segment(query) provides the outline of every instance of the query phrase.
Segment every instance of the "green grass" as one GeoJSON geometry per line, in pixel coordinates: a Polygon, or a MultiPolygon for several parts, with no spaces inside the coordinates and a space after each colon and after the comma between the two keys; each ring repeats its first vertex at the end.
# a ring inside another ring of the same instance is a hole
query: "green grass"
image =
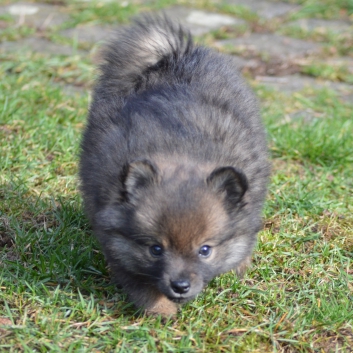
{"type": "MultiPolygon", "coordinates": [[[[276,92],[252,82],[261,102],[263,116],[268,133],[273,162],[272,180],[264,213],[264,229],[260,233],[252,267],[241,282],[230,272],[213,280],[203,293],[182,308],[175,320],[140,315],[123,294],[112,285],[104,260],[83,213],[77,179],[78,147],[90,100],[89,92],[95,73],[89,57],[80,54],[70,57],[38,55],[24,51],[0,54],[0,205],[0,352],[298,352],[352,352],[353,340],[353,181],[352,103],[344,102],[333,90],[308,88],[290,96],[276,92]]],[[[177,1],[162,1],[139,8],[132,4],[124,10],[115,3],[106,5],[67,1],[70,10],[79,9],[62,28],[67,28],[79,23],[108,23],[114,21],[113,8],[119,22],[127,22],[131,15],[145,8],[159,8],[177,1]]],[[[351,82],[348,71],[336,66],[321,67],[314,63],[306,68],[308,74],[332,80],[351,82]]],[[[34,29],[26,29],[18,35],[12,24],[0,36],[3,41],[33,34],[34,29]]],[[[336,1],[332,11],[323,13],[326,18],[337,18],[340,9],[350,11],[344,2],[336,1]]],[[[301,2],[308,7],[322,6],[313,0],[301,2]]],[[[210,9],[212,5],[205,2],[195,2],[198,7],[210,9]]],[[[59,28],[50,31],[46,36],[56,38],[59,28]]],[[[312,13],[317,17],[324,16],[320,11],[312,13]]],[[[216,32],[213,38],[222,37],[222,32],[216,32]]],[[[252,21],[247,12],[242,15],[252,21]]],[[[206,36],[208,42],[212,42],[212,36],[206,36]]]]}
{"type": "Polygon", "coordinates": [[[114,1],[105,3],[105,4],[99,1],[91,1],[87,3],[83,2],[71,2],[69,7],[71,15],[71,20],[68,25],[74,25],[90,23],[93,24],[102,24],[111,23],[115,24],[120,23],[126,23],[129,17],[137,13],[138,6],[128,1],[124,2],[118,2],[114,1]]]}
{"type": "Polygon", "coordinates": [[[305,0],[291,1],[286,0],[284,1],[295,3],[302,5],[301,9],[292,15],[292,18],[299,18],[310,17],[317,18],[336,19],[340,19],[344,15],[353,15],[353,4],[351,0],[324,0],[320,1],[314,0],[305,0]]]}

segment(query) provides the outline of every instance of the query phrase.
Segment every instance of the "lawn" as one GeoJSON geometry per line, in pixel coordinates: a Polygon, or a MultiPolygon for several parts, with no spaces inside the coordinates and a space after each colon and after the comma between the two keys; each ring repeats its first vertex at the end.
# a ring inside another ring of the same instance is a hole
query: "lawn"
{"type": "MultiPolygon", "coordinates": [[[[310,352],[353,352],[353,103],[342,99],[334,90],[308,87],[291,95],[275,91],[261,84],[252,75],[246,75],[259,99],[268,136],[273,168],[269,193],[264,211],[264,228],[260,233],[251,268],[240,282],[232,272],[216,278],[195,300],[185,305],[174,320],[143,316],[129,303],[124,293],[116,289],[111,283],[104,259],[83,212],[78,188],[77,167],[80,137],[85,123],[95,72],[91,57],[78,53],[72,56],[46,55],[26,51],[0,52],[0,352],[310,352]]],[[[128,22],[130,16],[146,9],[158,9],[178,1],[154,2],[140,6],[129,3],[123,7],[115,3],[59,1],[67,4],[72,17],[62,28],[90,22],[113,23],[113,12],[120,22],[128,22]]],[[[310,17],[337,19],[344,14],[352,17],[353,7],[349,1],[301,0],[302,8],[292,18],[310,17]]],[[[301,69],[306,74],[336,81],[352,83],[352,74],[342,67],[320,66],[311,63],[301,69]]],[[[197,1],[193,6],[240,16],[255,23],[259,18],[240,7],[197,1]]],[[[312,34],[311,38],[337,47],[336,55],[353,55],[352,50],[342,38],[333,34],[328,36],[312,34]]],[[[16,29],[10,18],[3,16],[0,21],[12,24],[0,33],[0,40],[13,40],[30,36],[34,31],[30,28],[16,29]]],[[[213,40],[230,34],[215,32],[198,39],[211,44],[213,40]]],[[[66,43],[54,29],[46,35],[59,43],[66,43]]],[[[302,38],[303,32],[287,29],[286,35],[302,38]]],[[[280,32],[282,27],[272,28],[270,24],[262,23],[267,28],[280,32]]]]}

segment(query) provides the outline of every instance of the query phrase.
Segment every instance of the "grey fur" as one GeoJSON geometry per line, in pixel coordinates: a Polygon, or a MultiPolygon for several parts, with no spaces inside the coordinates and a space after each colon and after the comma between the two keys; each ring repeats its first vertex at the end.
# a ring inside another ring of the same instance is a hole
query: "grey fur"
{"type": "Polygon", "coordinates": [[[168,314],[176,312],[174,302],[183,302],[191,299],[216,275],[234,269],[241,273],[249,260],[261,222],[261,214],[270,170],[268,160],[265,133],[259,115],[257,102],[252,92],[241,78],[231,58],[192,43],[189,33],[166,18],[145,16],[120,32],[115,40],[106,46],[103,52],[104,63],[100,66],[100,76],[95,87],[87,124],[81,144],[80,175],[82,192],[86,211],[94,231],[100,242],[116,282],[124,287],[136,305],[154,313],[168,314]],[[211,244],[211,254],[205,257],[202,252],[211,244]],[[175,284],[186,287],[174,292],[175,284]],[[159,251],[156,244],[162,248],[162,255],[153,255],[159,251]]]}

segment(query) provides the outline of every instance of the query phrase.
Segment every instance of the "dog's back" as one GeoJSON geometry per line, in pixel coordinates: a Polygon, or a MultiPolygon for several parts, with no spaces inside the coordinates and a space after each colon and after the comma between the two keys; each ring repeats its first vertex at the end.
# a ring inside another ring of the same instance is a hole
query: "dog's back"
{"type": "MultiPolygon", "coordinates": [[[[95,88],[87,127],[82,144],[81,174],[83,190],[91,194],[90,184],[101,183],[103,191],[109,182],[106,174],[119,175],[123,166],[131,160],[156,153],[176,153],[189,155],[200,163],[213,162],[219,165],[229,164],[242,169],[250,180],[254,175],[263,189],[269,171],[267,160],[267,150],[264,132],[259,116],[257,102],[252,92],[243,82],[231,58],[216,53],[206,48],[194,46],[188,32],[164,18],[145,17],[132,27],[122,30],[117,40],[110,43],[103,52],[104,63],[100,66],[101,74],[95,88]],[[98,175],[84,172],[97,170],[98,175]]],[[[103,194],[98,197],[101,204],[107,195],[103,194]]],[[[94,202],[87,208],[94,210],[94,202]]]]}
{"type": "MultiPolygon", "coordinates": [[[[101,66],[101,74],[95,88],[87,127],[83,136],[80,170],[81,181],[86,210],[111,266],[133,272],[141,270],[115,249],[109,233],[113,229],[117,235],[125,232],[124,239],[134,238],[134,234],[145,232],[158,233],[157,224],[166,210],[165,218],[177,219],[182,210],[206,209],[194,218],[201,225],[201,219],[217,214],[219,219],[227,218],[224,224],[215,226],[217,220],[205,221],[205,226],[225,233],[219,235],[226,248],[228,240],[233,239],[234,246],[229,246],[235,256],[225,250],[220,251],[226,258],[222,267],[220,260],[213,268],[204,283],[220,272],[239,267],[250,254],[261,224],[260,214],[264,200],[269,172],[265,135],[258,113],[257,103],[251,90],[244,84],[231,58],[202,47],[194,46],[188,33],[165,18],[145,17],[133,26],[123,30],[116,41],[111,42],[103,53],[104,62],[101,66]],[[207,207],[204,203],[214,203],[207,207]]],[[[165,226],[175,239],[179,237],[171,229],[184,229],[180,240],[192,246],[185,233],[194,234],[183,228],[192,221],[183,217],[183,225],[165,226]]],[[[131,277],[123,281],[123,285],[130,286],[131,277]]]]}

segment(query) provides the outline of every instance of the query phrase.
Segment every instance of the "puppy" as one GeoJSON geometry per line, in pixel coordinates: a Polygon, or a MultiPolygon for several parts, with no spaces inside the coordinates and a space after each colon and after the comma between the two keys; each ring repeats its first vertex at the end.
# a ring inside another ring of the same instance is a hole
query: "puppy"
{"type": "Polygon", "coordinates": [[[96,235],[102,247],[115,282],[125,289],[130,299],[137,306],[152,314],[172,315],[176,313],[178,305],[194,298],[213,277],[233,269],[241,276],[249,263],[256,236],[261,227],[261,215],[269,174],[269,167],[265,134],[259,115],[256,99],[241,78],[231,58],[206,48],[194,45],[188,32],[165,17],[145,16],[120,32],[103,50],[99,76],[94,91],[87,124],[81,144],[80,169],[81,187],[86,211],[96,235]]]}

